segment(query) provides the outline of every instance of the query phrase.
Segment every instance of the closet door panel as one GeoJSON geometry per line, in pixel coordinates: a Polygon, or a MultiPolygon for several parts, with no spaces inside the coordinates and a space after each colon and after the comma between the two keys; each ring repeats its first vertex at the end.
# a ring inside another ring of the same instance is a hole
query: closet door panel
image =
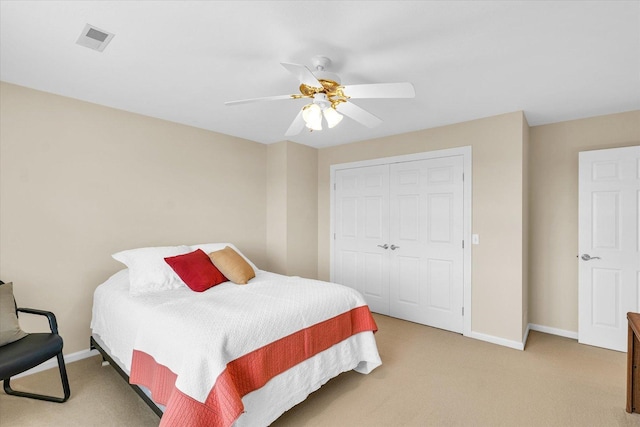
{"type": "Polygon", "coordinates": [[[385,249],[381,247],[388,242],[388,207],[389,191],[388,187],[389,169],[386,165],[338,170],[335,176],[335,200],[334,279],[337,283],[343,284],[358,290],[364,297],[372,311],[383,314],[389,314],[389,259],[385,249]]]}
{"type": "Polygon", "coordinates": [[[424,324],[462,333],[463,323],[462,311],[463,303],[463,213],[462,156],[449,157],[400,163],[390,165],[390,243],[396,247],[390,254],[390,315],[424,324]],[[414,258],[417,268],[409,268],[404,260],[409,257],[414,258]],[[412,200],[410,209],[407,200],[412,200]]]}
{"type": "Polygon", "coordinates": [[[427,225],[426,220],[426,203],[422,193],[425,179],[424,161],[415,161],[394,164],[390,165],[390,239],[393,250],[390,250],[390,315],[419,323],[425,323],[423,312],[425,296],[426,269],[424,265],[423,248],[425,242],[427,225]]]}
{"type": "Polygon", "coordinates": [[[398,269],[397,267],[398,281],[397,279],[398,287],[397,292],[399,300],[406,304],[417,306],[419,303],[420,292],[419,288],[420,284],[420,259],[416,257],[400,256],[397,259],[398,269]]]}
{"type": "Polygon", "coordinates": [[[427,296],[427,302],[429,310],[441,310],[446,312],[450,312],[452,308],[452,297],[454,293],[453,286],[453,276],[452,271],[453,263],[448,260],[429,259],[428,264],[428,271],[429,293],[427,296]]]}
{"type": "Polygon", "coordinates": [[[428,244],[451,244],[453,236],[453,194],[431,194],[427,195],[427,207],[428,211],[426,215],[427,225],[427,234],[428,244]]]}

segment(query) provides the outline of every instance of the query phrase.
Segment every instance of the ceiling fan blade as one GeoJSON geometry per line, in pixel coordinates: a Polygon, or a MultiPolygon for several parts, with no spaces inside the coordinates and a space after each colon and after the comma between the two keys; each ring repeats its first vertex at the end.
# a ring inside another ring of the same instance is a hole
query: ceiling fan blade
{"type": "Polygon", "coordinates": [[[400,83],[363,84],[344,86],[343,92],[347,96],[354,99],[363,98],[415,98],[415,90],[413,84],[406,82],[400,83]]]}
{"type": "Polygon", "coordinates": [[[342,102],[337,105],[336,110],[341,113],[362,124],[370,128],[377,126],[382,123],[381,119],[358,106],[350,102],[342,102]]]}
{"type": "Polygon", "coordinates": [[[298,134],[302,131],[305,126],[305,122],[302,116],[302,109],[301,109],[293,121],[288,129],[285,134],[285,136],[293,136],[298,134]]]}
{"type": "Polygon", "coordinates": [[[297,78],[300,82],[308,86],[322,88],[322,85],[309,69],[303,65],[287,63],[280,63],[285,68],[297,78]]]}
{"type": "Polygon", "coordinates": [[[276,96],[273,96],[257,98],[248,99],[232,101],[225,102],[225,105],[229,106],[255,102],[268,101],[274,100],[289,99],[295,99],[296,97],[300,97],[300,95],[280,95],[276,96]]]}

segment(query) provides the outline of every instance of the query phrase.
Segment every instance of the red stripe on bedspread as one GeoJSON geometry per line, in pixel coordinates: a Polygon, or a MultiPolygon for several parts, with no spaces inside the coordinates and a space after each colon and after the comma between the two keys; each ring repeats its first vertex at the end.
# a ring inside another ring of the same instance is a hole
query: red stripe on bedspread
{"type": "Polygon", "coordinates": [[[165,426],[229,426],[240,416],[244,409],[241,399],[245,395],[262,387],[272,378],[309,358],[358,333],[366,331],[377,331],[377,326],[367,306],[362,306],[322,322],[301,330],[231,361],[217,379],[205,402],[201,403],[185,394],[175,387],[176,375],[166,367],[156,363],[152,356],[134,349],[130,380],[132,384],[144,385],[151,390],[154,401],[166,406],[160,425],[165,426]]]}

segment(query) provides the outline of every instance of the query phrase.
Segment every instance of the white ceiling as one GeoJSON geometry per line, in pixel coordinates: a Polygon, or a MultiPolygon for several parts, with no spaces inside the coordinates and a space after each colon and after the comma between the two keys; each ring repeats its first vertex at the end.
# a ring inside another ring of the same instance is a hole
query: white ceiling
{"type": "Polygon", "coordinates": [[[279,64],[284,61],[310,66],[313,55],[324,54],[334,61],[330,70],[339,74],[343,84],[375,83],[409,81],[415,85],[416,99],[370,99],[353,101],[385,121],[371,130],[347,118],[335,128],[312,133],[305,131],[290,140],[318,148],[440,126],[523,109],[530,126],[640,109],[640,1],[210,1],[0,1],[0,79],[7,82],[264,143],[283,141],[285,132],[305,100],[284,100],[228,107],[224,101],[296,93],[299,82],[279,64]],[[86,23],[116,34],[110,45],[101,53],[75,44],[86,23]]]}

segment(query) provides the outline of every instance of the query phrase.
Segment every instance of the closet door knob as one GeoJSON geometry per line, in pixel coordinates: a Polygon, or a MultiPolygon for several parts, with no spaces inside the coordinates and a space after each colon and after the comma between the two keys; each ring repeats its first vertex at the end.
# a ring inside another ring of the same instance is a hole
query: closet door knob
{"type": "Polygon", "coordinates": [[[389,248],[388,244],[385,243],[384,245],[376,245],[379,247],[385,249],[385,250],[389,248]]]}
{"type": "Polygon", "coordinates": [[[392,244],[390,248],[392,250],[394,250],[400,248],[400,247],[393,244],[392,244]]]}

